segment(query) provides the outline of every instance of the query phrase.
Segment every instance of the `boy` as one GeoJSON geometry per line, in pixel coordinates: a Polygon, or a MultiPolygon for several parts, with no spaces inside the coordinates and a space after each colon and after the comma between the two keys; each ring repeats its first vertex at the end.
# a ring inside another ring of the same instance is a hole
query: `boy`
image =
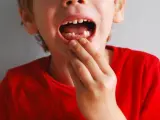
{"type": "Polygon", "coordinates": [[[19,9],[23,24],[28,33],[36,36],[45,50],[50,52],[51,56],[37,60],[25,65],[9,70],[6,76],[0,86],[0,120],[127,120],[159,120],[160,116],[159,112],[160,108],[160,64],[159,59],[152,55],[142,52],[120,47],[106,46],[106,35],[109,39],[109,36],[113,22],[118,23],[123,21],[123,17],[125,0],[44,0],[19,0],[19,9]]]}

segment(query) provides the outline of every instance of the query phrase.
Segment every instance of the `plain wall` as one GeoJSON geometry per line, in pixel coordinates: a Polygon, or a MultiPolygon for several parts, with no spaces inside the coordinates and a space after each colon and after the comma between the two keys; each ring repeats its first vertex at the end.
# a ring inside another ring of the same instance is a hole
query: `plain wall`
{"type": "MultiPolygon", "coordinates": [[[[160,1],[158,0],[127,0],[126,10],[125,15],[125,20],[122,24],[116,25],[114,25],[112,37],[110,44],[118,46],[127,47],[148,52],[155,55],[160,58],[160,14],[158,14],[158,11],[160,11],[160,1]]],[[[45,55],[41,48],[39,46],[36,42],[34,38],[26,33],[22,26],[20,26],[20,19],[19,15],[17,11],[17,7],[16,0],[0,0],[0,79],[2,79],[8,69],[17,66],[31,61],[45,55]]]]}

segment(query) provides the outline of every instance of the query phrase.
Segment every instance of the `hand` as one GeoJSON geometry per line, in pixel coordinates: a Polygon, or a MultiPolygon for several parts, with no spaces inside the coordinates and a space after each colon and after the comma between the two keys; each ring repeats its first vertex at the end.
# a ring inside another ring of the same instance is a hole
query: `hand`
{"type": "Polygon", "coordinates": [[[70,73],[76,88],[77,102],[79,108],[81,112],[87,120],[126,120],[116,103],[115,92],[117,79],[115,74],[111,67],[110,67],[108,62],[102,54],[95,50],[91,43],[87,40],[85,39],[81,39],[77,41],[76,40],[72,40],[69,44],[70,51],[68,53],[70,61],[69,68],[70,73]]]}

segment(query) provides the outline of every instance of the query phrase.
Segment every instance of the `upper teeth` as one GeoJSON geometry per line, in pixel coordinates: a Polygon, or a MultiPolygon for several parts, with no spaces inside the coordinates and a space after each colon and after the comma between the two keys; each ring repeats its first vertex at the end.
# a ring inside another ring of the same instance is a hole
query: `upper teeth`
{"type": "Polygon", "coordinates": [[[83,19],[76,20],[78,19],[72,21],[68,21],[62,24],[65,25],[69,23],[72,24],[76,24],[86,22],[88,21],[89,23],[90,21],[91,20],[83,19]]]}
{"type": "Polygon", "coordinates": [[[77,24],[78,22],[79,21],[75,20],[74,19],[73,24],[77,24]]]}

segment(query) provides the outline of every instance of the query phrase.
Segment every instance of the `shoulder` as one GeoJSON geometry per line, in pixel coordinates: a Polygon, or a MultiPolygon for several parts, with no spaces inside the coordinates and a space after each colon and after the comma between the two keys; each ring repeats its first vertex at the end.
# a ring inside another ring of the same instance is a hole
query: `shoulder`
{"type": "Polygon", "coordinates": [[[40,78],[40,74],[41,70],[44,70],[45,66],[45,61],[46,63],[49,57],[45,57],[38,59],[26,64],[9,69],[8,72],[7,72],[5,77],[2,81],[0,85],[0,92],[4,91],[5,88],[7,92],[7,89],[11,91],[13,91],[13,89],[17,89],[17,87],[23,88],[25,86],[32,82],[34,82],[34,80],[38,79],[39,76],[40,78]]]}
{"type": "Polygon", "coordinates": [[[15,111],[16,113],[15,109],[17,110],[22,108],[23,106],[25,109],[26,104],[25,102],[26,100],[30,101],[37,100],[45,88],[46,88],[47,84],[48,83],[45,83],[41,73],[40,71],[42,71],[39,69],[44,69],[46,65],[46,63],[49,57],[45,57],[33,61],[29,63],[13,68],[9,70],[8,71],[4,79],[3,80],[0,84],[0,103],[1,101],[0,108],[0,119],[9,119],[6,117],[11,117],[10,115],[10,111],[7,110],[11,110],[12,112],[13,117],[14,117],[16,116],[15,111]],[[21,107],[19,107],[19,101],[16,100],[21,100],[21,107]],[[27,94],[27,99],[26,97],[27,94]],[[15,116],[14,115],[15,113],[15,116]]]}
{"type": "Polygon", "coordinates": [[[128,48],[117,47],[113,49],[115,49],[116,53],[116,57],[114,57],[114,62],[113,66],[115,73],[116,71],[117,76],[121,77],[123,79],[122,81],[126,82],[130,82],[132,79],[135,84],[142,84],[143,86],[147,85],[148,87],[151,85],[152,81],[157,82],[160,80],[160,62],[158,57],[149,53],[142,51],[132,49],[128,48]]]}
{"type": "Polygon", "coordinates": [[[43,69],[45,66],[45,61],[46,63],[49,57],[43,57],[38,59],[37,59],[25,64],[12,68],[8,70],[8,74],[12,73],[10,74],[16,74],[17,76],[17,74],[21,75],[30,73],[35,72],[37,71],[34,69],[43,69]]]}
{"type": "Polygon", "coordinates": [[[120,52],[118,53],[121,53],[121,56],[127,56],[124,61],[123,67],[124,71],[132,77],[137,84],[140,84],[143,90],[142,90],[143,92],[141,93],[146,93],[147,95],[146,91],[148,91],[151,87],[156,88],[160,88],[156,86],[160,86],[160,59],[156,56],[149,53],[143,51],[135,50],[127,48],[117,48],[120,52]]]}
{"type": "Polygon", "coordinates": [[[120,86],[118,90],[123,92],[124,95],[124,91],[128,93],[128,96],[131,96],[133,100],[132,102],[137,103],[139,104],[138,107],[136,111],[141,111],[141,118],[142,116],[144,120],[148,120],[152,118],[159,118],[159,114],[160,113],[156,112],[160,110],[159,100],[160,102],[160,61],[158,57],[149,53],[143,51],[135,50],[128,48],[119,48],[121,47],[116,48],[118,52],[117,51],[120,61],[123,59],[123,65],[119,65],[124,67],[121,68],[123,69],[120,74],[124,74],[120,77],[122,78],[119,83],[119,87],[120,86]],[[125,87],[123,90],[124,84],[125,86],[125,87]],[[139,106],[140,104],[141,108],[139,108],[139,106]]]}
{"type": "Polygon", "coordinates": [[[142,51],[129,48],[116,47],[117,51],[118,51],[120,52],[116,52],[120,54],[118,55],[123,57],[121,58],[125,57],[125,62],[129,62],[134,64],[131,65],[139,65],[144,66],[148,68],[153,67],[153,65],[154,65],[158,66],[156,65],[160,64],[160,61],[158,57],[154,55],[147,52],[142,51]]]}

